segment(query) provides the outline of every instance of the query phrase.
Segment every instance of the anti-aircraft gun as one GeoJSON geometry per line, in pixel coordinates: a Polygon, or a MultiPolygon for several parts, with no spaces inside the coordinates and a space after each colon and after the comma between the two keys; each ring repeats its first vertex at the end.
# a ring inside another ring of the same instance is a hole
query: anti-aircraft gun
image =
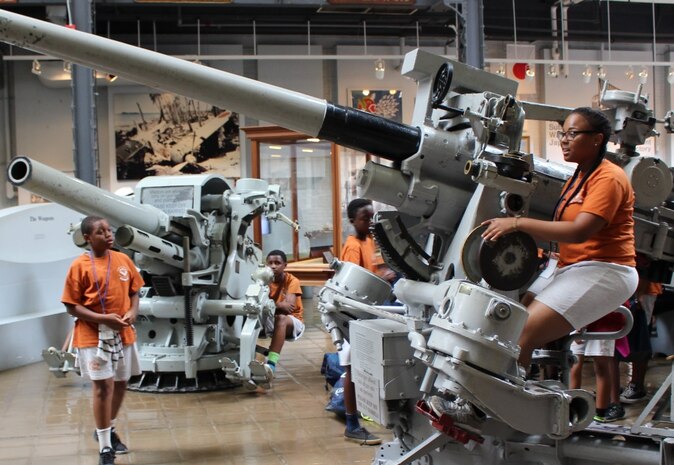
{"type": "MultiPolygon", "coordinates": [[[[284,203],[278,187],[257,179],[241,179],[233,187],[220,175],[203,175],[148,177],[136,184],[134,200],[118,196],[68,176],[37,161],[17,156],[8,166],[9,182],[87,215],[97,215],[107,218],[115,230],[115,245],[132,254],[136,264],[143,272],[147,286],[142,289],[136,326],[142,376],[132,386],[143,390],[182,391],[229,387],[243,382],[267,382],[255,361],[256,342],[260,331],[260,318],[273,315],[275,307],[268,294],[272,271],[263,266],[262,252],[246,233],[253,219],[262,214],[273,220],[279,219],[294,224],[279,212],[284,203]],[[231,368],[226,374],[221,370],[222,360],[227,360],[231,368]]],[[[44,359],[58,363],[65,357],[48,350],[44,359]]],[[[77,245],[83,246],[81,232],[77,229],[72,236],[77,245]]]]}
{"type": "MultiPolygon", "coordinates": [[[[394,206],[398,211],[380,215],[373,228],[389,264],[406,275],[395,287],[395,295],[404,305],[399,313],[381,305],[391,293],[385,282],[355,265],[335,262],[336,273],[320,293],[322,318],[336,345],[349,336],[360,409],[394,431],[395,439],[381,447],[373,461],[378,464],[557,463],[612,463],[665,464],[674,454],[673,440],[661,435],[615,442],[612,434],[586,433],[595,403],[588,392],[568,390],[561,382],[527,382],[517,368],[518,342],[527,311],[513,298],[534,274],[537,246],[526,234],[511,234],[509,240],[486,246],[475,229],[485,219],[505,214],[548,218],[570,170],[519,151],[524,119],[562,122],[571,109],[515,100],[516,82],[417,50],[406,55],[401,72],[419,84],[412,125],[396,123],[318,99],[148,51],[0,11],[0,38],[10,43],[112,73],[143,84],[175,92],[377,155],[392,162],[391,166],[369,162],[358,177],[363,196],[394,206]],[[480,432],[469,432],[436,418],[429,419],[420,400],[433,393],[461,395],[490,416],[480,432]]],[[[637,197],[636,226],[638,252],[651,259],[650,270],[666,281],[674,261],[674,235],[668,222],[672,212],[662,206],[672,190],[671,172],[662,162],[635,154],[640,139],[652,135],[657,121],[639,93],[602,92],[614,124],[615,140],[623,148],[611,156],[629,174],[637,197]]]]}

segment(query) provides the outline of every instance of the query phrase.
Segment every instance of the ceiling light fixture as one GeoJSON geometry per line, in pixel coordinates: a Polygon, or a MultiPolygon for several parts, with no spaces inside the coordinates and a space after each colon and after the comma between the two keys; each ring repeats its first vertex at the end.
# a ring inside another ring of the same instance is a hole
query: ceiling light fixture
{"type": "Polygon", "coordinates": [[[535,71],[535,69],[528,64],[527,64],[525,72],[526,79],[529,81],[533,80],[536,74],[535,71]]]}
{"type": "Polygon", "coordinates": [[[587,84],[591,83],[593,73],[591,67],[587,64],[582,74],[583,81],[587,84]]]}
{"type": "Polygon", "coordinates": [[[41,75],[42,73],[42,68],[40,62],[36,59],[32,61],[32,66],[31,70],[33,74],[37,75],[41,75]]]}
{"type": "Polygon", "coordinates": [[[385,64],[384,60],[380,59],[379,59],[375,61],[375,77],[379,80],[383,80],[385,76],[385,64]]]}
{"type": "Polygon", "coordinates": [[[629,80],[635,79],[634,78],[634,71],[631,65],[630,65],[625,73],[626,78],[629,80]]]}
{"type": "Polygon", "coordinates": [[[597,77],[600,79],[605,80],[607,75],[605,70],[602,65],[599,65],[597,71],[597,77]]]}
{"type": "Polygon", "coordinates": [[[557,78],[559,75],[558,68],[556,64],[550,64],[548,68],[547,75],[552,78],[557,78]]]}
{"type": "Polygon", "coordinates": [[[506,68],[504,63],[499,63],[497,68],[496,69],[495,74],[499,75],[500,76],[505,76],[506,74],[506,68]]]}
{"type": "Polygon", "coordinates": [[[674,84],[674,67],[671,66],[668,68],[667,81],[670,85],[674,84]]]}
{"type": "Polygon", "coordinates": [[[646,68],[647,67],[642,67],[642,68],[638,74],[640,83],[645,85],[647,83],[649,74],[646,68]]]}

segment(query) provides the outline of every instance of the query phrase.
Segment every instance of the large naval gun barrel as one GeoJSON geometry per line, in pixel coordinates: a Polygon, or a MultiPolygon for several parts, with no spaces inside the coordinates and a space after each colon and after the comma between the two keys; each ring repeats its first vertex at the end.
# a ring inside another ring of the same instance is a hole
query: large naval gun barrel
{"type": "Polygon", "coordinates": [[[43,53],[122,77],[151,87],[168,91],[223,107],[312,136],[318,137],[392,160],[400,161],[416,153],[421,142],[421,130],[358,110],[329,103],[324,100],[190,62],[108,39],[6,11],[0,9],[0,39],[17,46],[43,53]]]}
{"type": "Polygon", "coordinates": [[[169,218],[167,214],[153,206],[140,204],[111,193],[80,180],[69,176],[53,168],[26,157],[16,157],[10,163],[7,169],[8,180],[14,185],[24,188],[49,200],[69,207],[86,215],[97,215],[106,218],[113,226],[130,225],[149,233],[161,235],[168,231],[169,225],[169,218]]]}

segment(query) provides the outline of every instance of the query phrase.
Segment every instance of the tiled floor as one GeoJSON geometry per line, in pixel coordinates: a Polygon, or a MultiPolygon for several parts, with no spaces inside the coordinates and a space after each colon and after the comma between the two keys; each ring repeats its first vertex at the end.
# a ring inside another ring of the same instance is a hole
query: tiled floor
{"type": "MultiPolygon", "coordinates": [[[[305,303],[308,325],[306,333],[299,341],[286,344],[272,391],[251,393],[242,388],[218,392],[183,394],[159,394],[128,392],[119,422],[120,434],[133,452],[117,458],[117,464],[155,465],[162,464],[265,464],[305,465],[310,464],[370,464],[376,449],[343,440],[344,425],[335,415],[324,410],[328,397],[320,370],[323,352],[334,350],[329,338],[321,328],[312,301],[305,303]]],[[[89,383],[71,374],[61,380],[50,374],[45,364],[39,363],[0,373],[0,465],[92,465],[97,463],[97,446],[92,438],[93,424],[89,383]]],[[[649,372],[650,391],[654,391],[670,368],[663,362],[649,372]]],[[[366,426],[386,440],[391,438],[390,433],[373,423],[366,426]]],[[[627,409],[632,419],[640,412],[641,403],[627,409]]],[[[591,365],[587,363],[588,380],[592,380],[591,365]]],[[[270,340],[260,341],[266,346],[270,340]]]]}

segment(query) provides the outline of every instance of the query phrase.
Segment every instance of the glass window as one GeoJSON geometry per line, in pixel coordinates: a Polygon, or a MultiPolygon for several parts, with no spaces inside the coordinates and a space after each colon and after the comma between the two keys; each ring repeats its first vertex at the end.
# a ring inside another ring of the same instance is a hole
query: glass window
{"type": "Polygon", "coordinates": [[[305,140],[286,142],[261,142],[259,146],[259,158],[260,178],[272,184],[279,184],[286,204],[282,211],[287,216],[298,221],[301,228],[297,234],[288,225],[278,222],[262,222],[262,244],[265,255],[271,250],[280,249],[295,260],[317,257],[322,257],[323,252],[331,249],[334,245],[333,207],[332,144],[328,142],[309,142],[305,140]]]}

